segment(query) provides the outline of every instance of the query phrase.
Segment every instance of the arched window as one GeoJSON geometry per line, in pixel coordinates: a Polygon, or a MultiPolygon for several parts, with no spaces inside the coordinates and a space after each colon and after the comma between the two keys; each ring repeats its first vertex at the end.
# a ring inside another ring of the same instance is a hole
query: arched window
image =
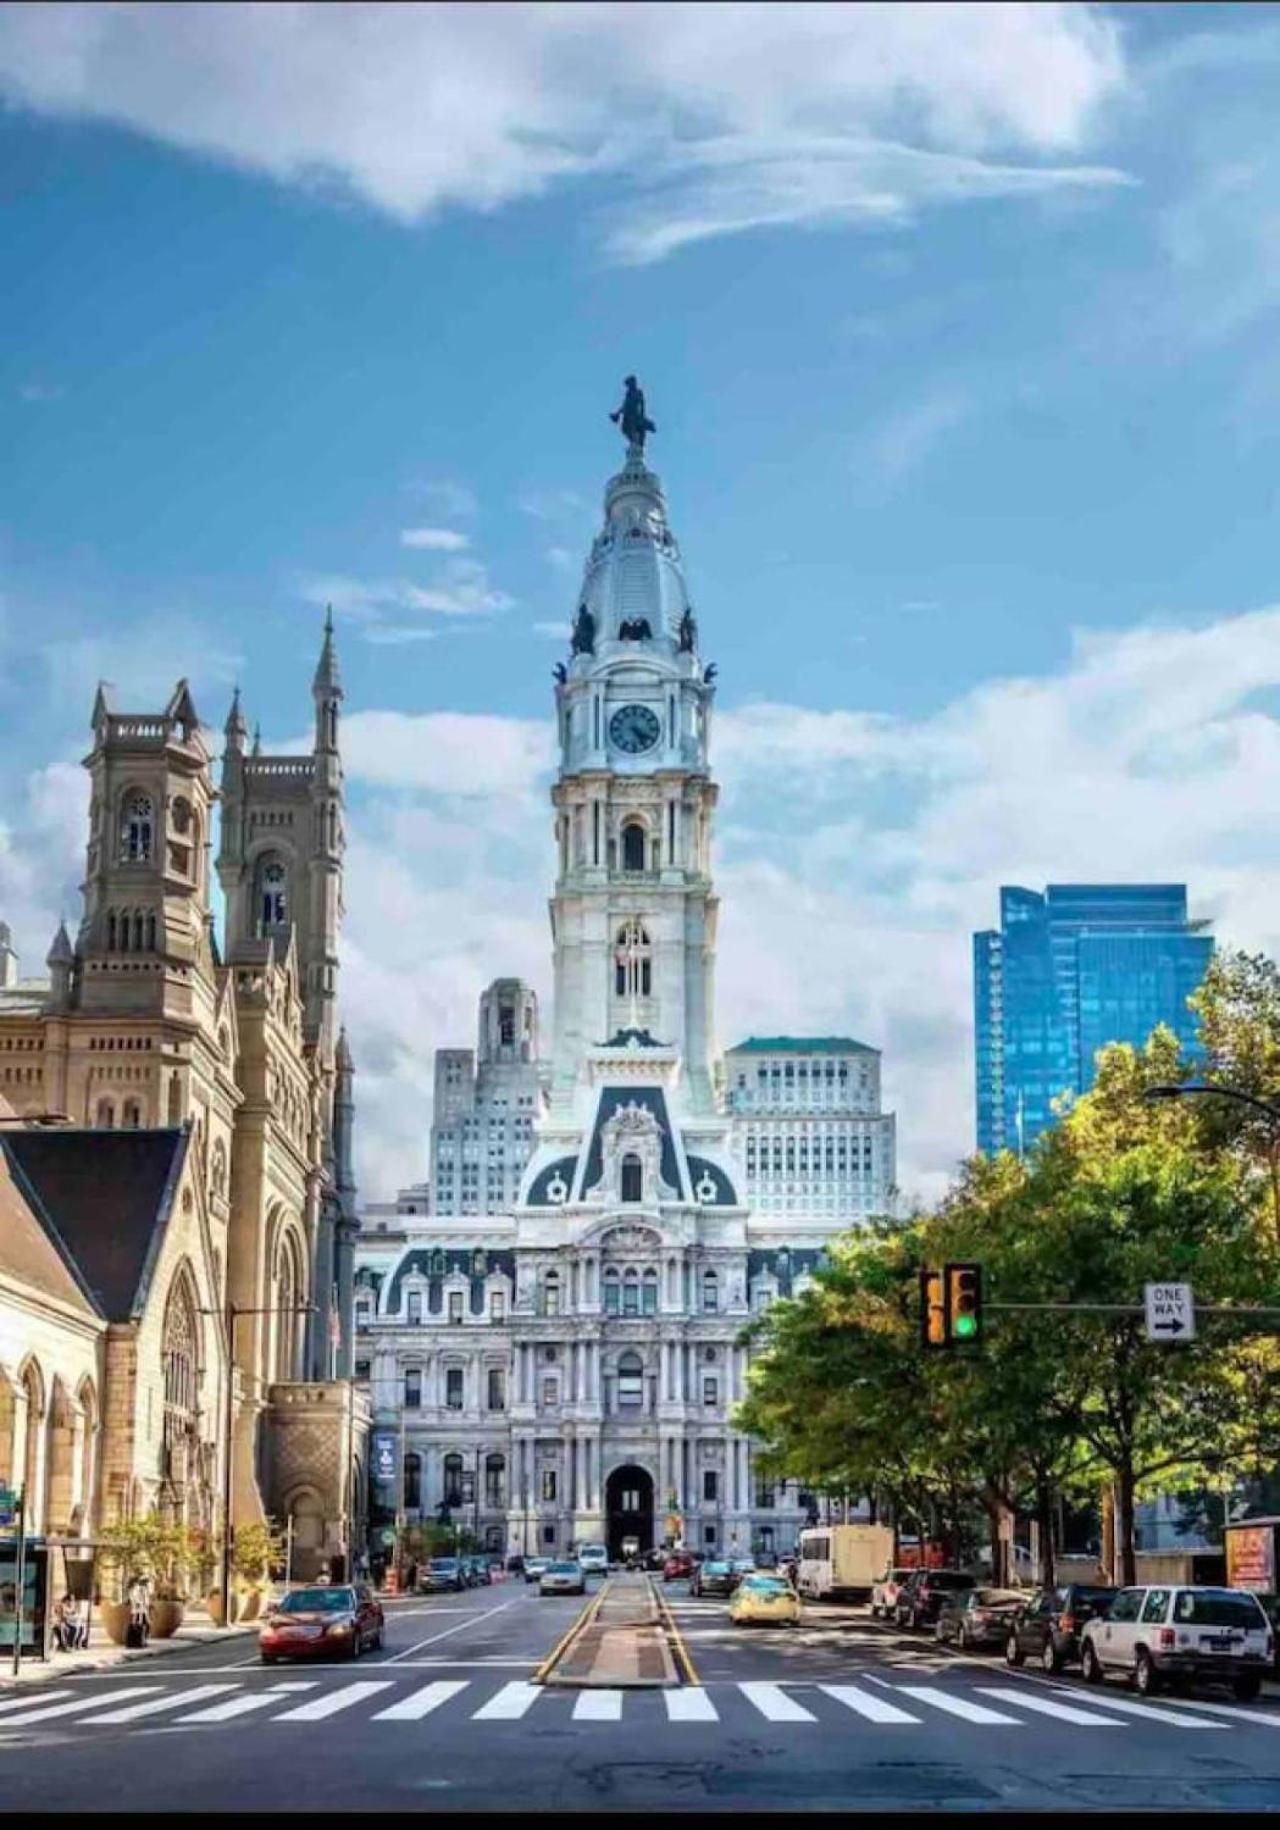
{"type": "Polygon", "coordinates": [[[606,1315],[616,1315],[620,1313],[621,1303],[621,1286],[619,1273],[616,1267],[606,1267],[603,1280],[604,1300],[604,1308],[606,1315]]]}
{"type": "Polygon", "coordinates": [[[553,1270],[546,1273],[543,1288],[543,1314],[549,1316],[558,1316],[560,1312],[560,1301],[561,1293],[558,1273],[553,1270]]]}
{"type": "Polygon", "coordinates": [[[619,1409],[640,1409],[643,1404],[643,1361],[637,1353],[626,1353],[618,1361],[617,1398],[619,1409]]]}
{"type": "Polygon", "coordinates": [[[280,1382],[290,1381],[297,1376],[297,1348],[300,1332],[299,1312],[303,1303],[302,1266],[296,1238],[290,1230],[280,1238],[277,1247],[274,1281],[274,1315],[275,1364],[271,1377],[280,1382]]]}
{"type": "Polygon", "coordinates": [[[703,1280],[703,1296],[702,1307],[704,1312],[711,1313],[718,1311],[718,1283],[717,1274],[712,1268],[705,1273],[703,1280]]]}
{"type": "Polygon", "coordinates": [[[615,958],[615,992],[618,997],[636,996],[647,997],[651,994],[651,946],[648,932],[638,920],[633,918],[618,931],[615,958]]]}
{"type": "Polygon", "coordinates": [[[643,1200],[643,1171],[640,1157],[629,1154],[623,1158],[621,1166],[621,1200],[625,1203],[637,1203],[643,1200]]]}
{"type": "Polygon", "coordinates": [[[404,1467],[404,1505],[406,1509],[420,1509],[422,1504],[421,1491],[422,1461],[418,1453],[410,1452],[405,1456],[404,1467]]]}
{"type": "Polygon", "coordinates": [[[505,1458],[500,1454],[491,1454],[486,1457],[485,1468],[485,1505],[489,1508],[499,1508],[505,1504],[505,1458]]]}
{"type": "Polygon", "coordinates": [[[153,855],[154,833],[154,806],[149,795],[136,790],[126,796],[123,808],[120,839],[120,861],[133,862],[149,861],[153,855]]]}
{"type": "Polygon", "coordinates": [[[443,1497],[446,1504],[453,1509],[462,1504],[462,1489],[463,1463],[461,1454],[451,1453],[444,1458],[443,1469],[444,1483],[443,1497]]]}
{"type": "Polygon", "coordinates": [[[140,952],[144,950],[145,942],[145,930],[144,917],[142,911],[135,911],[133,918],[133,950],[140,952]]]}
{"type": "Polygon", "coordinates": [[[146,946],[148,951],[154,952],[156,948],[156,939],[157,929],[155,912],[149,912],[146,918],[146,946]]]}
{"type": "Polygon", "coordinates": [[[656,1269],[650,1268],[644,1272],[642,1290],[642,1312],[647,1316],[656,1315],[658,1303],[658,1273],[656,1269]]]}
{"type": "Polygon", "coordinates": [[[270,853],[263,856],[258,862],[256,874],[256,888],[257,934],[261,938],[287,925],[289,905],[287,868],[278,854],[270,853]]]}
{"type": "Polygon", "coordinates": [[[198,1394],[198,1337],[195,1307],[185,1278],[180,1278],[171,1289],[164,1320],[162,1353],[164,1388],[164,1438],[166,1445],[188,1438],[194,1429],[198,1394]]]}
{"type": "Polygon", "coordinates": [[[643,872],[646,867],[646,834],[643,826],[638,821],[630,821],[622,828],[622,867],[624,871],[643,872]]]}
{"type": "Polygon", "coordinates": [[[109,1129],[115,1127],[115,1111],[113,1102],[108,1099],[99,1099],[95,1122],[97,1128],[109,1129]]]}
{"type": "Polygon", "coordinates": [[[136,1129],[141,1128],[141,1109],[138,1100],[130,1100],[125,1102],[122,1115],[122,1124],[124,1128],[136,1129]]]}
{"type": "Polygon", "coordinates": [[[117,915],[113,911],[108,913],[107,930],[107,943],[109,951],[115,951],[117,947],[117,915]]]}
{"type": "Polygon", "coordinates": [[[637,1316],[640,1311],[640,1289],[638,1271],[634,1268],[628,1268],[624,1275],[622,1312],[624,1316],[637,1316]]]}

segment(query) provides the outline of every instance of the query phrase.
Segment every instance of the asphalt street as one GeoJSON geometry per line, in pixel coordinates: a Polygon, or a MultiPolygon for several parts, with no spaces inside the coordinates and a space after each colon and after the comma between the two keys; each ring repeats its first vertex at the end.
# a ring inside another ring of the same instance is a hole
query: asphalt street
{"type": "Polygon", "coordinates": [[[465,1594],[389,1602],[386,1649],[352,1663],[261,1666],[250,1638],[0,1694],[0,1806],[6,1810],[402,1810],[509,1811],[1140,1808],[1238,1810],[1280,1809],[1280,1706],[1234,1704],[1225,1692],[1143,1703],[1119,1685],[1087,1690],[1078,1679],[1008,1671],[1001,1658],[964,1658],[844,1611],[810,1608],[800,1629],[733,1628],[723,1601],[691,1599],[683,1582],[666,1590],[701,1684],[676,1690],[577,1691],[531,1685],[530,1677],[582,1607],[511,1581],[465,1594]]]}

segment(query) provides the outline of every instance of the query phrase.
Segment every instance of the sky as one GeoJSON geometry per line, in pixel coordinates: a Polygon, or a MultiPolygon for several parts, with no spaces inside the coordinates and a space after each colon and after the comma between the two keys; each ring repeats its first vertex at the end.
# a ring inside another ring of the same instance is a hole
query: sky
{"type": "Polygon", "coordinates": [[[358,1072],[358,1176],[369,1201],[426,1176],[432,1050],[473,1042],[477,994],[493,976],[523,974],[550,1000],[552,685],[605,482],[621,452],[607,415],[635,370],[659,430],[652,441],[717,684],[719,1033],[849,1033],[882,1049],[906,1194],[932,1198],[973,1144],[971,931],[994,923],[1003,882],[1181,880],[1223,943],[1280,952],[1280,586],[1276,523],[1280,412],[1280,7],[1024,5],[0,5],[0,912],[34,973],[60,916],[79,917],[92,693],[106,676],[126,709],[157,710],[182,675],[218,735],[235,681],[270,750],[304,739],[324,604],[333,603],[343,672],[349,821],[342,996],[358,1072]]]}

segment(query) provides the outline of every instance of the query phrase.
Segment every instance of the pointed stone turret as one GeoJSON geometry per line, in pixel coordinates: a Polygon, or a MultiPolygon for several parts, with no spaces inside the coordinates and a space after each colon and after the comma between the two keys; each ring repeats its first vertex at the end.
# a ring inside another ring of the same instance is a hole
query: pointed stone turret
{"type": "Polygon", "coordinates": [[[237,683],[234,690],[232,702],[224,728],[227,751],[243,752],[247,735],[247,726],[242,710],[240,689],[237,683]]]}
{"type": "Polygon", "coordinates": [[[74,953],[64,920],[60,920],[46,960],[50,973],[50,1005],[52,1009],[65,1010],[70,1006],[74,953]]]}
{"type": "Polygon", "coordinates": [[[322,648],[313,683],[313,692],[320,693],[341,692],[341,684],[334,640],[334,629],[332,609],[331,605],[327,607],[322,648]]]}
{"type": "Polygon", "coordinates": [[[253,742],[251,754],[255,758],[261,756],[261,734],[260,723],[255,722],[253,742]]]}

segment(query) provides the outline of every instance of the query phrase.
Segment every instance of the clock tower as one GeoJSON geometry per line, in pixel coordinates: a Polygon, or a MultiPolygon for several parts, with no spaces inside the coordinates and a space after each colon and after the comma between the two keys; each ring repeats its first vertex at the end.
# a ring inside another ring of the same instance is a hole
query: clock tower
{"type": "Polygon", "coordinates": [[[555,968],[554,1101],[568,1100],[588,1051],[634,1034],[673,1049],[682,1063],[688,1110],[712,1112],[714,958],[717,904],[711,881],[711,829],[717,789],[709,774],[708,745],[713,685],[698,651],[697,628],[660,480],[644,463],[644,423],[622,427],[630,435],[624,467],[605,486],[603,525],[590,550],[579,593],[569,662],[557,669],[556,703],[560,757],[554,789],[558,873],[551,908],[555,968]]]}

